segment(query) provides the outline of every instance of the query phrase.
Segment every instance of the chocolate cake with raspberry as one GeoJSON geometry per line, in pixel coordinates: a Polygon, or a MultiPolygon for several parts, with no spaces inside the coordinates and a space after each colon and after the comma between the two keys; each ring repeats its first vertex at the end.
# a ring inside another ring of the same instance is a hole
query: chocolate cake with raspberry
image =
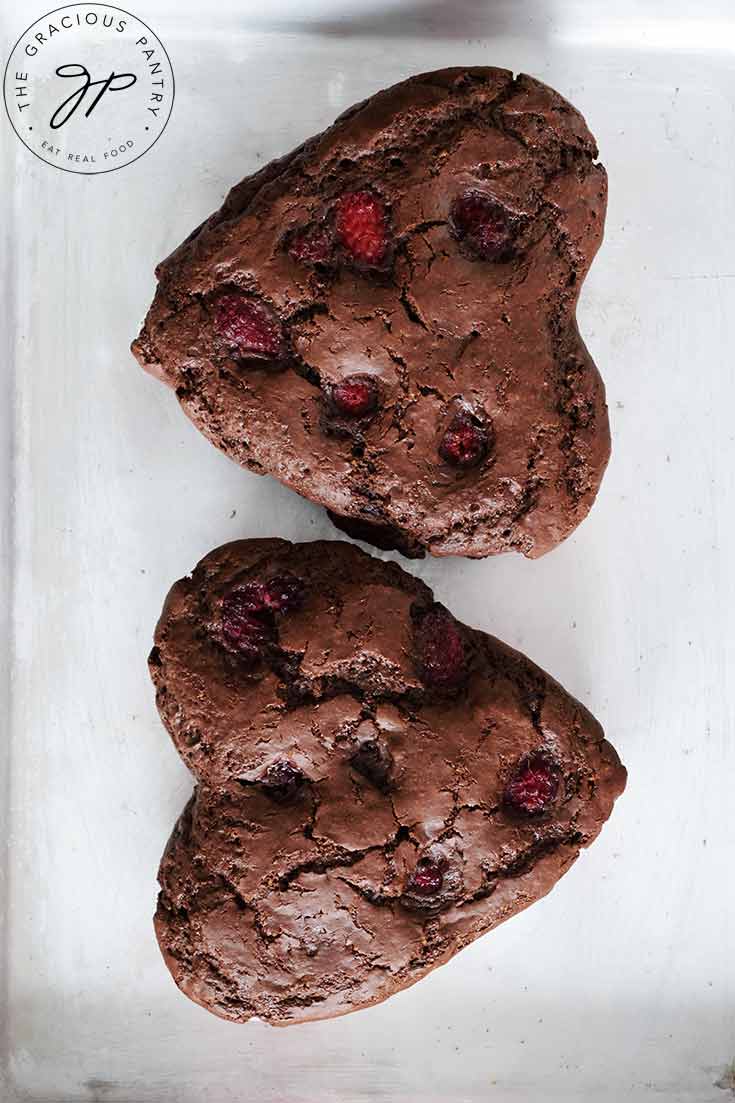
{"type": "Polygon", "coordinates": [[[347,110],[329,129],[233,188],[223,206],[158,267],[157,293],[133,350],[141,365],[172,387],[186,413],[217,447],[253,472],[270,474],[325,508],[347,533],[409,554],[485,556],[511,550],[538,557],[564,539],[590,510],[609,456],[609,431],[603,384],[576,328],[575,309],[582,282],[602,238],[606,201],[606,175],[582,115],[556,92],[532,78],[500,69],[472,67],[418,75],[347,110]]]}
{"type": "Polygon", "coordinates": [[[176,983],[191,998],[221,1017],[243,1021],[255,1016],[279,1025],[338,1015],[375,1003],[418,980],[477,937],[546,894],[598,833],[625,784],[625,770],[591,714],[529,660],[493,638],[456,621],[421,581],[343,541],[293,545],[280,539],[235,542],[213,552],[171,590],[163,609],[150,662],[160,713],[180,753],[200,781],[168,844],[159,872],[161,889],[155,923],[159,943],[176,983]]]}

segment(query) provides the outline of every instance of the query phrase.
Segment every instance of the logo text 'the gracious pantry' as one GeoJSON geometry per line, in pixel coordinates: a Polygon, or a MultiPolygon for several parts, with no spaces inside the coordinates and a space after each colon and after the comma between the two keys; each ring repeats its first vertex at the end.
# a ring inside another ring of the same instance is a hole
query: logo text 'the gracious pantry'
{"type": "Polygon", "coordinates": [[[40,159],[63,170],[83,174],[105,173],[122,167],[138,159],[158,140],[168,121],[173,105],[175,89],[171,64],[162,42],[146,24],[121,8],[95,3],[82,3],[59,8],[36,21],[20,36],[7,62],[4,79],[4,98],[9,119],[19,139],[40,159]]]}

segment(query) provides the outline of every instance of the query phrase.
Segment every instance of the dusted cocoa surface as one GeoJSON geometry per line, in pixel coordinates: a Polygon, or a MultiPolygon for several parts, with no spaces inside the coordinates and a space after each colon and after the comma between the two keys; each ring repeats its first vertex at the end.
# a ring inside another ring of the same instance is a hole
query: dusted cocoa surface
{"type": "Polygon", "coordinates": [[[150,662],[161,717],[200,784],[175,829],[161,863],[156,932],[169,968],[183,992],[218,1015],[241,1022],[255,1015],[277,1025],[328,1017],[374,1003],[415,982],[475,938],[545,894],[598,833],[625,783],[625,771],[594,718],[538,667],[495,639],[457,623],[419,580],[342,542],[293,545],[279,539],[232,543],[211,553],[169,592],[150,662]]]}
{"type": "Polygon", "coordinates": [[[609,432],[603,385],[576,329],[575,308],[582,282],[602,237],[606,202],[606,175],[585,122],[572,106],[540,82],[491,67],[445,70],[412,78],[350,109],[328,130],[235,187],[222,207],[158,268],[159,288],[134,349],[140,363],[174,389],[186,413],[216,446],[252,471],[271,474],[340,517],[340,527],[411,554],[484,556],[510,550],[537,557],[564,539],[590,510],[609,455],[609,432]],[[460,417],[480,433],[479,446],[446,447],[446,434],[460,417]],[[339,405],[340,387],[353,379],[371,381],[376,394],[339,405]]]}

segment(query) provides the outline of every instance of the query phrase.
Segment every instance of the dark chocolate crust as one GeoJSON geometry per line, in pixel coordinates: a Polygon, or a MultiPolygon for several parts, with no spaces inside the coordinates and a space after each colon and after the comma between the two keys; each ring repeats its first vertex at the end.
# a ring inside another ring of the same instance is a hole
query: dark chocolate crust
{"type": "Polygon", "coordinates": [[[564,539],[590,510],[609,456],[609,430],[603,383],[578,333],[574,314],[581,285],[603,235],[607,177],[582,116],[556,92],[529,77],[485,67],[449,69],[413,77],[348,110],[331,128],[233,188],[222,207],[157,268],[158,290],[133,350],[141,365],[173,388],[185,412],[218,448],[252,471],[270,474],[338,516],[346,528],[409,554],[485,556],[511,550],[538,557],[564,539]],[[340,195],[365,188],[385,202],[393,247],[381,270],[361,270],[343,257],[336,264],[308,266],[293,259],[287,245],[298,228],[329,223],[340,195]],[[222,290],[244,291],[281,319],[288,351],[278,371],[265,363],[236,361],[217,338],[214,305],[222,290]],[[451,203],[468,191],[488,198],[509,212],[519,234],[513,257],[497,261],[479,260],[452,231],[451,203]],[[454,410],[470,408],[492,427],[492,446],[480,465],[460,471],[439,456],[438,441],[454,410]],[[355,372],[374,377],[381,391],[376,415],[349,427],[330,425],[326,397],[334,384],[355,372]]]}
{"type": "Polygon", "coordinates": [[[170,591],[158,627],[150,664],[161,716],[183,758],[201,781],[168,842],[159,873],[161,889],[155,923],[161,949],[176,982],[187,995],[216,1014],[240,1022],[256,1016],[278,1025],[339,1015],[379,1001],[416,981],[480,935],[547,893],[601,829],[625,783],[625,770],[591,714],[529,660],[491,637],[453,621],[422,582],[342,541],[293,545],[279,539],[232,543],[211,553],[170,591]],[[303,603],[279,619],[276,633],[256,663],[229,650],[221,634],[221,602],[235,589],[293,575],[303,582],[303,603]],[[438,685],[428,676],[421,629],[428,614],[443,617],[461,641],[466,663],[460,680],[438,685]],[[536,756],[553,765],[559,789],[541,814],[526,815],[509,806],[505,795],[518,765],[536,756]],[[426,895],[411,889],[412,871],[424,860],[440,864],[444,877],[439,891],[426,895]]]}

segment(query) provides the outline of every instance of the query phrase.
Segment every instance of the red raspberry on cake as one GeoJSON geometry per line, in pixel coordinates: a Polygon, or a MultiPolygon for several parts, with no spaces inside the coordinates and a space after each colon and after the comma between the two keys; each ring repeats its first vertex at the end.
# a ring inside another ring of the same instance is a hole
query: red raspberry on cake
{"type": "Polygon", "coordinates": [[[334,245],[333,235],[325,225],[318,225],[298,230],[291,236],[288,246],[288,253],[294,261],[306,265],[329,265],[332,260],[334,245]]]}
{"type": "Polygon", "coordinates": [[[488,428],[467,410],[462,410],[451,419],[441,439],[438,450],[442,460],[455,467],[466,469],[475,467],[482,463],[488,452],[492,438],[488,428]]]}
{"type": "Polygon", "coordinates": [[[356,374],[347,376],[328,388],[328,394],[336,411],[341,415],[349,419],[358,419],[363,418],[375,412],[378,404],[378,389],[374,379],[367,375],[356,374]]]}
{"type": "Polygon", "coordinates": [[[337,200],[335,222],[337,238],[347,254],[360,265],[368,267],[379,266],[385,261],[389,246],[387,217],[384,202],[375,194],[366,190],[345,193],[337,200]]]}
{"type": "Polygon", "coordinates": [[[421,678],[427,686],[440,692],[454,692],[461,686],[468,674],[469,655],[467,646],[457,622],[442,606],[436,605],[417,614],[414,630],[414,641],[417,665],[421,678]]]}
{"type": "Polygon", "coordinates": [[[540,751],[520,761],[505,789],[504,798],[505,805],[513,811],[530,816],[539,815],[547,811],[553,804],[559,789],[559,771],[552,761],[540,751]]]}
{"type": "Polygon", "coordinates": [[[514,253],[516,232],[513,216],[499,201],[490,196],[474,191],[468,191],[455,199],[451,207],[450,222],[455,236],[461,241],[465,242],[474,255],[483,260],[500,262],[510,260],[514,253]]]}
{"type": "Polygon", "coordinates": [[[244,360],[254,359],[279,363],[285,355],[285,342],[283,328],[273,312],[262,303],[253,298],[238,292],[228,292],[217,299],[215,307],[215,322],[217,333],[228,345],[236,358],[244,360]]]}

